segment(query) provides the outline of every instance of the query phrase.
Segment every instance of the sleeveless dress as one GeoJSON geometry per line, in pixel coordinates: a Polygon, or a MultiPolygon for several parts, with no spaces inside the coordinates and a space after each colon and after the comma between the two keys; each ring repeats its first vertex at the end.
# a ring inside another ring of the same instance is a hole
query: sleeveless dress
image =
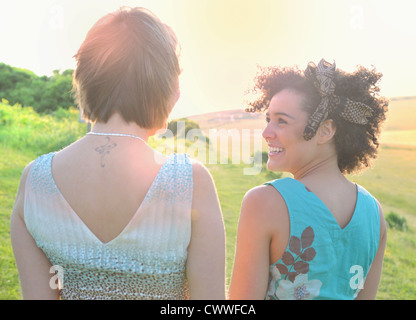
{"type": "Polygon", "coordinates": [[[285,201],[288,209],[290,221],[290,237],[288,245],[281,258],[269,267],[269,286],[265,299],[270,300],[334,299],[339,300],[354,299],[363,287],[368,272],[378,250],[380,230],[379,209],[376,200],[362,187],[357,184],[357,200],[355,210],[349,224],[342,229],[324,203],[312,192],[308,191],[302,183],[292,178],[283,178],[265,184],[272,186],[281,194],[285,201]]]}
{"type": "Polygon", "coordinates": [[[189,295],[185,270],[187,258],[187,250],[191,234],[191,208],[193,185],[192,164],[188,156],[183,154],[171,154],[161,168],[148,191],[142,203],[123,231],[111,241],[104,243],[97,238],[70,207],[54,182],[51,170],[53,152],[36,159],[32,165],[27,179],[24,206],[24,218],[27,228],[35,240],[38,247],[42,249],[54,267],[51,270],[51,278],[57,276],[60,284],[60,294],[62,299],[187,299],[189,295]]]}

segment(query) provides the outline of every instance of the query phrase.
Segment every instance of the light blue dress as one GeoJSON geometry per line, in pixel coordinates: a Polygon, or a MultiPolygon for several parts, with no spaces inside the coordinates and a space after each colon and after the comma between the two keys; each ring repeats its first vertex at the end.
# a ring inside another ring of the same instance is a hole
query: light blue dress
{"type": "Polygon", "coordinates": [[[27,228],[35,240],[38,247],[42,249],[52,264],[60,282],[60,294],[62,299],[188,299],[188,289],[185,270],[187,258],[187,250],[191,234],[191,208],[193,185],[192,164],[186,155],[172,154],[162,166],[140,206],[128,224],[118,236],[109,242],[103,243],[95,236],[68,204],[53,180],[51,165],[54,152],[37,158],[32,165],[27,179],[24,206],[24,218],[27,228]]]}
{"type": "Polygon", "coordinates": [[[282,196],[286,203],[290,219],[290,239],[286,250],[280,259],[270,266],[268,291],[265,298],[282,300],[291,299],[335,299],[340,300],[353,299],[363,287],[367,274],[378,250],[380,231],[380,221],[378,204],[373,196],[362,187],[357,184],[357,198],[356,207],[350,222],[342,229],[324,203],[312,192],[308,191],[302,183],[292,178],[285,178],[266,183],[275,188],[282,196]]]}

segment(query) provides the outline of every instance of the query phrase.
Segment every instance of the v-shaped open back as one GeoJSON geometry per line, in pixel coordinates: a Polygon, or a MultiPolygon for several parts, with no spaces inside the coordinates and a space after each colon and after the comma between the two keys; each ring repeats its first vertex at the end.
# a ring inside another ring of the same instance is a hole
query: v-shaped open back
{"type": "Polygon", "coordinates": [[[24,205],[24,218],[28,229],[38,245],[45,253],[53,265],[59,265],[64,269],[65,275],[61,296],[65,299],[108,299],[124,299],[128,298],[141,299],[185,299],[188,293],[186,283],[185,266],[191,231],[191,222],[190,218],[193,186],[192,165],[187,155],[174,154],[170,156],[160,169],[140,206],[120,234],[106,244],[98,239],[70,206],[58,189],[52,176],[51,164],[54,153],[50,153],[35,160],[28,175],[24,205]]]}
{"type": "MultiPolygon", "coordinates": [[[[53,176],[52,166],[53,160],[53,156],[52,156],[50,168],[50,175],[52,183],[55,185],[59,197],[61,197],[64,204],[68,209],[68,214],[73,215],[75,219],[79,221],[80,227],[82,229],[94,239],[104,245],[111,243],[121,236],[125,231],[126,233],[128,229],[132,224],[132,222],[138,220],[138,216],[142,214],[142,209],[146,204],[151,199],[149,195],[152,193],[152,189],[160,187],[161,179],[158,177],[164,174],[165,166],[166,163],[169,164],[169,157],[163,164],[159,170],[156,175],[138,208],[135,211],[127,223],[118,234],[110,240],[105,242],[100,239],[85,222],[80,216],[73,208],[62,193],[57,185],[53,176]]],[[[172,153],[171,157],[175,155],[172,153]]]]}
{"type": "Polygon", "coordinates": [[[335,216],[321,198],[320,198],[312,191],[307,188],[303,183],[295,179],[293,180],[299,184],[299,192],[306,191],[304,194],[312,199],[315,199],[316,202],[321,204],[323,211],[325,211],[328,213],[329,221],[333,218],[333,224],[338,226],[340,230],[344,230],[348,229],[349,226],[353,224],[355,220],[355,216],[359,215],[361,211],[357,210],[359,208],[362,194],[358,191],[360,187],[361,186],[355,185],[356,189],[356,199],[353,213],[346,224],[341,226],[339,222],[337,220],[335,216]],[[305,190],[302,189],[304,188],[305,190]]]}
{"type": "Polygon", "coordinates": [[[307,190],[303,184],[293,178],[284,178],[267,183],[275,188],[285,201],[289,215],[290,223],[290,234],[287,248],[280,259],[270,266],[270,281],[266,299],[353,299],[358,293],[359,287],[352,285],[350,281],[352,277],[351,270],[361,270],[361,274],[364,281],[374,259],[378,248],[380,231],[380,221],[378,203],[362,186],[357,185],[357,199],[354,213],[350,221],[345,227],[341,228],[327,206],[313,193],[307,190]]]}

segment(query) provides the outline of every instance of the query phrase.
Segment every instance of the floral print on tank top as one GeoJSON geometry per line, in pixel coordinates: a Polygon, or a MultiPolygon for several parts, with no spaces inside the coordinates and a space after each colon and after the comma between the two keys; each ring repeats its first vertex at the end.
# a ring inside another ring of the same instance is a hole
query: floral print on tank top
{"type": "Polygon", "coordinates": [[[270,265],[270,274],[268,290],[266,297],[267,300],[310,300],[320,295],[319,294],[322,283],[320,280],[308,280],[309,263],[315,258],[317,253],[312,246],[315,236],[313,229],[310,226],[302,231],[300,238],[292,235],[289,241],[289,249],[284,252],[280,261],[284,262],[270,265]]]}

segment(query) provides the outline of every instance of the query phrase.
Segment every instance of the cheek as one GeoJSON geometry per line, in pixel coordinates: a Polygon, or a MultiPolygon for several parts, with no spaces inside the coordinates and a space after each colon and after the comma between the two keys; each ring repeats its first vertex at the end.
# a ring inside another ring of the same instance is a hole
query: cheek
{"type": "Polygon", "coordinates": [[[303,127],[298,126],[300,127],[294,128],[294,129],[287,132],[284,136],[288,146],[294,149],[301,149],[305,148],[308,143],[307,142],[303,137],[303,127]]]}
{"type": "Polygon", "coordinates": [[[299,136],[298,134],[292,141],[291,145],[290,146],[287,151],[287,155],[289,160],[294,166],[298,166],[303,164],[306,162],[310,161],[312,156],[314,155],[314,149],[313,145],[314,145],[311,141],[307,141],[303,139],[303,135],[299,136]]]}
{"type": "Polygon", "coordinates": [[[297,162],[299,166],[303,166],[314,161],[318,154],[317,155],[317,150],[314,144],[308,141],[307,143],[299,144],[298,153],[297,152],[298,159],[295,161],[297,162]]]}

